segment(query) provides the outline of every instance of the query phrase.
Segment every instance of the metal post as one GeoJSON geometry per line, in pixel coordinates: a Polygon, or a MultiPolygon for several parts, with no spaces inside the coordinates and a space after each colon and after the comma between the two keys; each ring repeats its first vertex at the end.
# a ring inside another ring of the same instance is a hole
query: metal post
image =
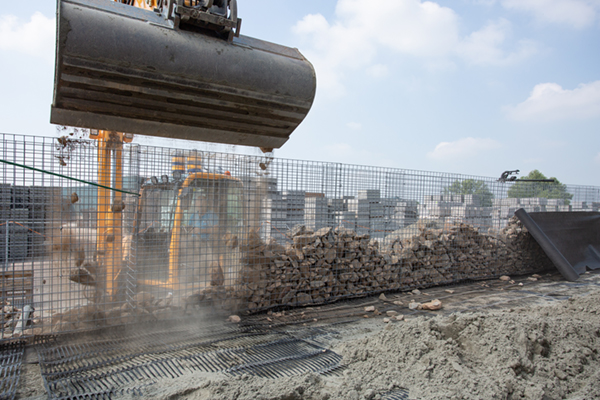
{"type": "Polygon", "coordinates": [[[10,221],[8,220],[6,220],[6,227],[5,246],[5,261],[4,270],[8,270],[9,250],[9,229],[10,221]]]}

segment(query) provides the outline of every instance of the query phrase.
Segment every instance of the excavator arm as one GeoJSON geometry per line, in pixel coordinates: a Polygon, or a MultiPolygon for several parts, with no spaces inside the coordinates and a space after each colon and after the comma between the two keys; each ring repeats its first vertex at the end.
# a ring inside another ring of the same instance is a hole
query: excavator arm
{"type": "Polygon", "coordinates": [[[57,124],[162,137],[271,148],[280,148],[309,112],[315,96],[316,78],[312,65],[295,49],[240,35],[236,0],[134,0],[137,7],[109,0],[59,0],[57,14],[57,46],[54,93],[50,122],[57,124]]]}

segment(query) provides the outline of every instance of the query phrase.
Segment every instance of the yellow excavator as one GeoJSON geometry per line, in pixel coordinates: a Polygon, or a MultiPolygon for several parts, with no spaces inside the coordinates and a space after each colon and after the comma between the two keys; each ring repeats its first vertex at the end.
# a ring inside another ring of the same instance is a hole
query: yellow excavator
{"type": "MultiPolygon", "coordinates": [[[[103,275],[103,291],[115,300],[119,294],[119,283],[127,272],[123,267],[124,251],[122,226],[123,196],[123,143],[131,142],[134,134],[260,147],[264,152],[281,147],[309,112],[315,97],[316,79],[314,68],[296,49],[240,35],[241,24],[235,0],[57,0],[57,35],[54,95],[51,110],[51,123],[92,129],[90,137],[98,140],[98,184],[115,190],[98,188],[97,256],[103,275]]],[[[170,181],[153,182],[143,187],[137,209],[134,233],[147,247],[136,252],[136,274],[140,284],[169,289],[182,287],[192,281],[180,271],[202,271],[213,280],[223,280],[209,270],[214,267],[224,276],[234,276],[236,271],[222,271],[223,267],[235,269],[234,263],[221,259],[228,252],[211,249],[215,259],[198,261],[203,255],[188,255],[193,239],[206,233],[195,233],[190,219],[191,211],[206,198],[213,199],[212,208],[221,217],[215,237],[234,239],[243,223],[241,182],[230,174],[207,171],[201,168],[188,169],[186,174],[174,173],[170,181]],[[147,238],[159,236],[166,268],[143,268],[143,264],[156,263],[157,246],[147,238]],[[152,214],[147,210],[155,206],[158,198],[160,207],[152,214]],[[186,262],[199,263],[187,269],[186,262]],[[154,253],[153,260],[142,260],[154,253]]]]}

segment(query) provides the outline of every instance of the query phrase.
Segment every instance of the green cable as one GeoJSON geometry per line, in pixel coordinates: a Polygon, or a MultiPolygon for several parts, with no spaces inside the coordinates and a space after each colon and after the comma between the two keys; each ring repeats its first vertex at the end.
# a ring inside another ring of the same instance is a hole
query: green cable
{"type": "Polygon", "coordinates": [[[95,183],[75,178],[60,174],[40,169],[8,161],[4,160],[0,160],[0,162],[10,165],[19,167],[55,176],[87,184],[101,188],[132,195],[141,196],[137,193],[130,192],[119,189],[113,188],[95,183]]]}

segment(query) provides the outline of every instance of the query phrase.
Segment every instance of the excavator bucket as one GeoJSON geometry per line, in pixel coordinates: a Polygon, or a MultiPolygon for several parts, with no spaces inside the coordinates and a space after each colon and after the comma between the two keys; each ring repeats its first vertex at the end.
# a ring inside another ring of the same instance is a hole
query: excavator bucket
{"type": "MultiPolygon", "coordinates": [[[[272,148],[280,148],[309,112],[315,96],[316,78],[314,69],[298,50],[248,37],[234,35],[231,27],[226,35],[204,27],[199,23],[186,25],[182,22],[200,14],[196,9],[185,8],[182,0],[165,0],[161,8],[150,11],[107,0],[58,0],[57,47],[54,93],[50,122],[56,124],[181,139],[272,148]]],[[[219,16],[206,13],[206,20],[219,22],[219,16]]]]}

